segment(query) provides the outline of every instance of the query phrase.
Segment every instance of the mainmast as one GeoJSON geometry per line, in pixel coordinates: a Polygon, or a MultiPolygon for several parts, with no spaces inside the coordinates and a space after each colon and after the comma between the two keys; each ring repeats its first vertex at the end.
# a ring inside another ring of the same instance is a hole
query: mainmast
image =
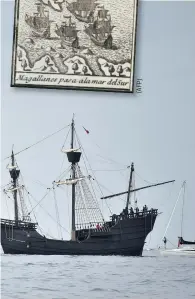
{"type": "Polygon", "coordinates": [[[18,210],[17,193],[17,180],[19,176],[20,172],[21,171],[16,169],[14,153],[13,154],[13,149],[12,152],[11,158],[12,162],[11,166],[10,175],[13,181],[13,190],[14,204],[15,220],[17,223],[19,219],[18,210]]]}
{"type": "MultiPolygon", "coordinates": [[[[76,170],[76,165],[80,160],[81,154],[82,153],[76,150],[78,149],[74,149],[74,144],[75,130],[74,117],[73,117],[71,125],[71,148],[67,153],[68,160],[71,164],[71,168],[72,180],[76,179],[75,178],[76,170]]],[[[76,233],[75,220],[75,183],[72,183],[72,221],[71,240],[74,241],[75,241],[76,237],[75,231],[76,233]]]]}
{"type": "Polygon", "coordinates": [[[131,188],[132,184],[132,180],[134,169],[134,163],[132,163],[131,166],[130,177],[129,181],[129,185],[127,195],[126,210],[128,210],[130,197],[131,188]]]}
{"type": "MultiPolygon", "coordinates": [[[[72,184],[72,240],[75,240],[75,184],[72,184]]],[[[74,145],[74,118],[72,119],[71,128],[71,148],[73,151],[74,145]]],[[[75,177],[75,163],[76,162],[72,161],[71,170],[72,168],[72,178],[74,181],[75,177]]]]}

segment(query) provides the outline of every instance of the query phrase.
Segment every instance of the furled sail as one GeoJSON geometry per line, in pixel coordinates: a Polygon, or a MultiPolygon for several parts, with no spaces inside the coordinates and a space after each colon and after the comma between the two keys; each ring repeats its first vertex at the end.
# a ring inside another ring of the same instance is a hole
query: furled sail
{"type": "Polygon", "coordinates": [[[85,178],[78,178],[76,179],[68,179],[64,181],[59,181],[55,183],[58,185],[71,185],[75,184],[79,181],[83,180],[85,178]]]}
{"type": "Polygon", "coordinates": [[[9,170],[13,169],[16,169],[18,167],[15,165],[13,166],[9,165],[8,164],[7,169],[11,169],[9,170]]]}
{"type": "Polygon", "coordinates": [[[62,147],[61,151],[65,153],[73,152],[77,152],[80,148],[67,149],[63,149],[62,147]]]}
{"type": "Polygon", "coordinates": [[[22,186],[16,187],[17,188],[7,189],[8,192],[11,192],[24,188],[23,184],[22,186]]]}

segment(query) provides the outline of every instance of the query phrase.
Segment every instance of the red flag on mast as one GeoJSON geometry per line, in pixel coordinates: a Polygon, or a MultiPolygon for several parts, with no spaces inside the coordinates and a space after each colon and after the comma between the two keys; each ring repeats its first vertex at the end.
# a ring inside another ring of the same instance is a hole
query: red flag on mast
{"type": "Polygon", "coordinates": [[[89,134],[89,131],[85,128],[83,127],[86,133],[89,134]]]}

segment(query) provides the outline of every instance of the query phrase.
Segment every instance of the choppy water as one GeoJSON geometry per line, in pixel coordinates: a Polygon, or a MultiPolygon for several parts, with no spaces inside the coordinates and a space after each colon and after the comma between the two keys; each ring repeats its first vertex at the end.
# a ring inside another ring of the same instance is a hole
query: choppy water
{"type": "Polygon", "coordinates": [[[48,299],[74,299],[78,298],[87,299],[98,299],[102,298],[106,299],[129,298],[133,299],[137,298],[148,299],[175,299],[181,298],[186,299],[195,297],[195,257],[181,256],[161,256],[153,251],[144,252],[144,257],[140,258],[130,257],[106,257],[86,256],[82,257],[74,256],[20,256],[2,255],[1,258],[2,279],[1,284],[2,299],[29,299],[33,298],[48,299]]]}

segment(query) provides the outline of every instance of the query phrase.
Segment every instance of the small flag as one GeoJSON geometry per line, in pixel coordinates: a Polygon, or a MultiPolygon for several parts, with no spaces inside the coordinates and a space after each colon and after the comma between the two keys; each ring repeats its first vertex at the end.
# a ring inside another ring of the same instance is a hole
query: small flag
{"type": "Polygon", "coordinates": [[[83,127],[86,133],[89,134],[89,131],[83,127]]]}

